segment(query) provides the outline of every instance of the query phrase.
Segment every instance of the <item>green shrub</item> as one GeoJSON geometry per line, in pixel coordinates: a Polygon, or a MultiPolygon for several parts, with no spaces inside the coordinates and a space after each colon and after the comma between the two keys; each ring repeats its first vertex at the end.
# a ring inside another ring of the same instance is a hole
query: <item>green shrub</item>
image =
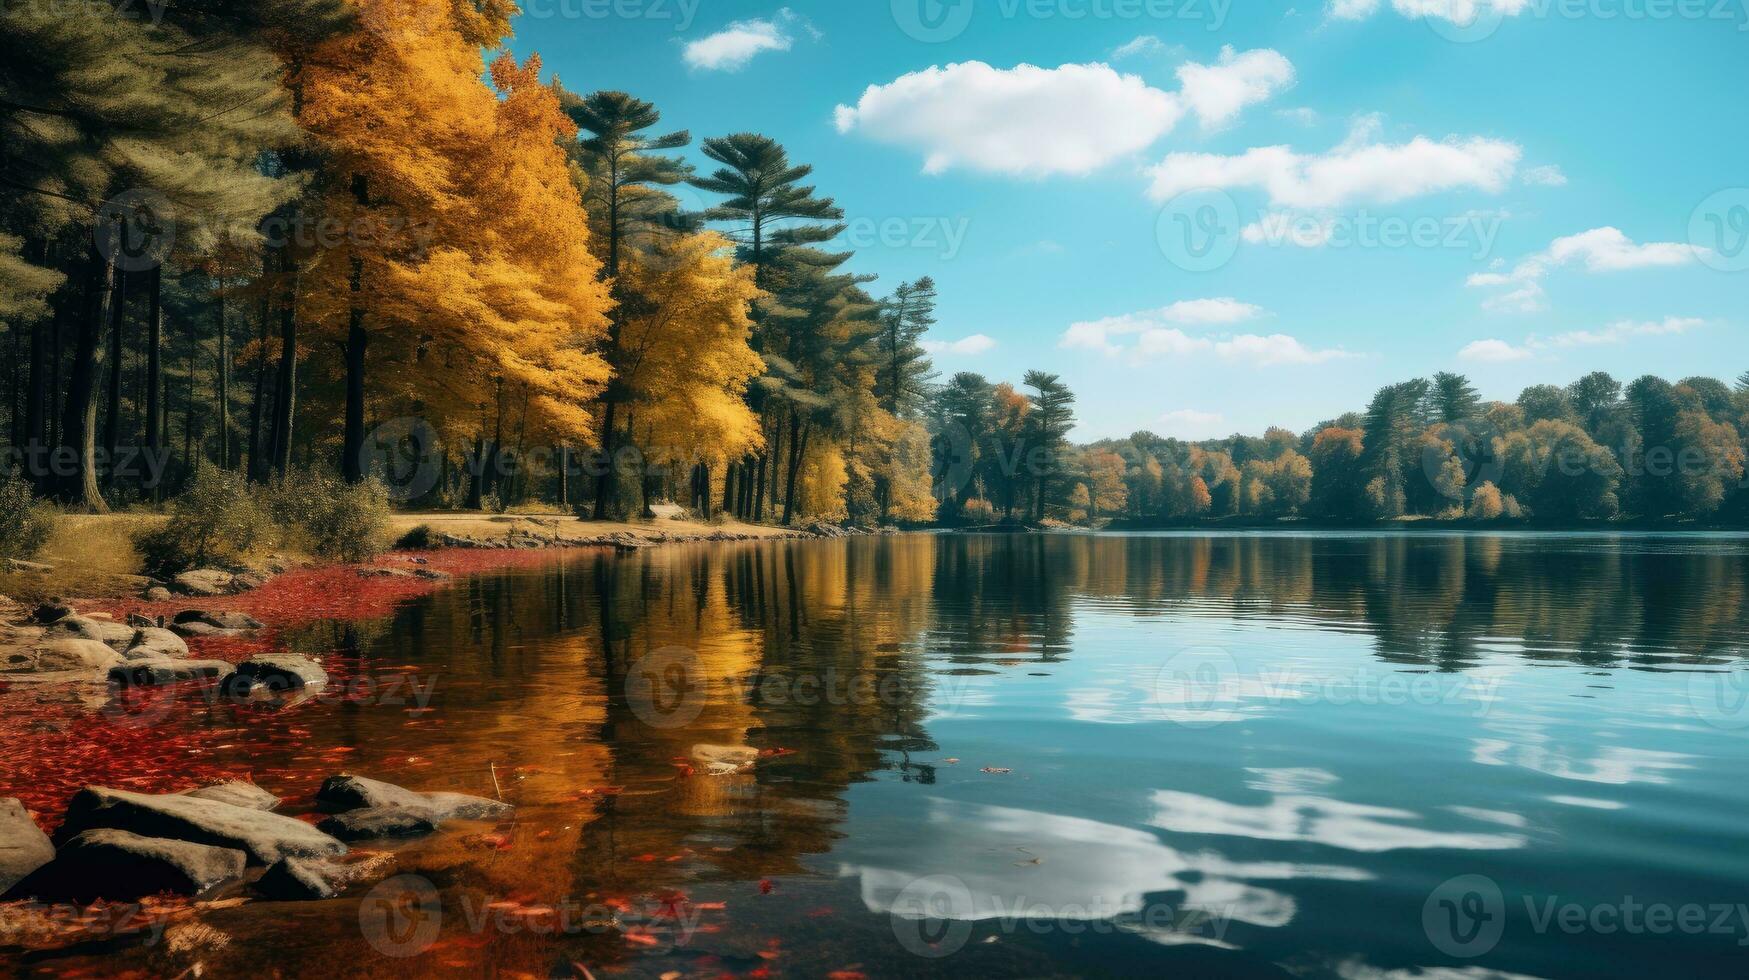
{"type": "Polygon", "coordinates": [[[409,530],[396,541],[394,547],[399,550],[427,550],[433,548],[433,537],[435,533],[429,524],[419,524],[409,530]]]}
{"type": "Polygon", "coordinates": [[[283,545],[323,559],[347,562],[363,562],[385,551],[389,544],[390,501],[386,489],[374,479],[353,486],[325,471],[294,470],[271,485],[265,497],[268,513],[281,532],[283,545]]]}
{"type": "Polygon", "coordinates": [[[202,467],[186,490],[171,503],[169,521],[159,530],[146,534],[137,542],[147,573],[161,577],[173,576],[187,570],[205,567],[236,569],[244,567],[249,553],[259,543],[270,538],[270,519],[259,505],[253,492],[241,476],[217,466],[202,467]]]}
{"type": "Polygon", "coordinates": [[[53,528],[54,512],[49,506],[35,500],[27,483],[12,473],[0,478],[0,558],[30,558],[45,544],[53,528]]]}

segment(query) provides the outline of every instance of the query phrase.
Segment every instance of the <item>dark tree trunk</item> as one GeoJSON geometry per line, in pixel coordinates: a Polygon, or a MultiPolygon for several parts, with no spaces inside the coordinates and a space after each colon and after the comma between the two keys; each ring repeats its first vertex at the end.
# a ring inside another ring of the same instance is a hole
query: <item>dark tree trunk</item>
{"type": "Polygon", "coordinates": [[[265,285],[267,273],[268,259],[264,252],[263,261],[263,287],[259,311],[256,363],[247,447],[246,475],[249,480],[259,482],[265,478],[267,468],[265,458],[263,424],[265,419],[268,393],[267,372],[267,344],[271,319],[271,300],[265,285]]]}
{"type": "Polygon", "coordinates": [[[114,272],[114,281],[109,310],[109,369],[105,413],[102,434],[106,458],[104,464],[105,469],[104,486],[113,489],[115,478],[115,466],[120,444],[122,368],[126,306],[127,272],[119,269],[114,272]]]}
{"type": "Polygon", "coordinates": [[[603,520],[617,513],[617,483],[616,476],[617,464],[616,451],[617,447],[616,400],[609,397],[604,403],[600,471],[597,476],[593,514],[594,520],[603,520]]]}
{"type": "Polygon", "coordinates": [[[230,372],[228,331],[225,285],[222,279],[218,282],[217,301],[217,325],[216,377],[219,441],[218,450],[220,467],[226,469],[231,468],[230,394],[229,390],[230,372]]]}
{"type": "Polygon", "coordinates": [[[74,460],[73,471],[62,476],[58,497],[65,503],[83,507],[95,513],[108,513],[108,508],[99,491],[96,466],[97,406],[97,380],[103,365],[103,332],[116,298],[117,272],[113,264],[93,251],[87,270],[89,280],[75,342],[60,430],[64,438],[62,448],[70,451],[74,460]]]}
{"type": "Polygon", "coordinates": [[[792,414],[791,451],[786,483],[783,518],[783,523],[786,527],[792,524],[794,512],[796,481],[800,466],[804,459],[807,442],[812,430],[801,426],[799,418],[792,414]]]}
{"type": "MultiPolygon", "coordinates": [[[[351,260],[349,326],[345,352],[345,405],[341,469],[344,479],[351,484],[361,483],[366,475],[363,457],[364,441],[366,338],[362,300],[363,261],[355,255],[351,260]]],[[[351,188],[355,201],[361,208],[368,205],[368,177],[363,174],[353,174],[351,188]]]]}
{"type": "Polygon", "coordinates": [[[297,353],[296,294],[298,273],[288,244],[281,252],[280,269],[287,277],[280,308],[281,348],[277,372],[271,460],[274,471],[282,477],[291,469],[292,440],[296,405],[297,353]]]}
{"type": "Polygon", "coordinates": [[[142,490],[150,490],[155,500],[161,496],[161,489],[150,476],[167,444],[161,437],[164,424],[165,406],[160,396],[164,388],[161,355],[163,316],[162,293],[162,266],[151,269],[148,282],[148,314],[147,325],[145,449],[151,463],[142,469],[142,490]]]}

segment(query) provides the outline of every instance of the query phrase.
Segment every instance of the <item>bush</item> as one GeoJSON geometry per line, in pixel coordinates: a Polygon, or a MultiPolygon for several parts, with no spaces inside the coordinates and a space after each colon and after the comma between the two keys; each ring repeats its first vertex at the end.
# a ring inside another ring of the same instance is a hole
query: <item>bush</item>
{"type": "Polygon", "coordinates": [[[433,538],[435,531],[427,524],[419,524],[402,535],[395,543],[395,548],[399,550],[427,550],[433,547],[433,538]]]}
{"type": "Polygon", "coordinates": [[[269,517],[258,504],[250,488],[239,474],[217,467],[202,467],[186,490],[171,503],[169,522],[158,530],[144,535],[138,542],[147,573],[165,578],[192,569],[206,567],[237,569],[244,567],[249,552],[270,533],[269,517]]]}
{"type": "Polygon", "coordinates": [[[54,512],[49,506],[35,500],[28,485],[15,475],[0,476],[0,558],[30,558],[45,544],[53,528],[54,512]]]}
{"type": "Polygon", "coordinates": [[[353,486],[327,472],[314,470],[294,470],[271,484],[265,496],[267,511],[280,532],[284,546],[319,558],[347,562],[363,562],[385,551],[389,544],[390,505],[387,490],[374,478],[353,486]]]}

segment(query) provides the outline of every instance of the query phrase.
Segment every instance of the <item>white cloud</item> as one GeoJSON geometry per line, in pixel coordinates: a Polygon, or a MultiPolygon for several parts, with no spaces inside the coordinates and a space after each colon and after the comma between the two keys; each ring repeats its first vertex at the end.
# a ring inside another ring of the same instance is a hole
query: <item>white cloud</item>
{"type": "Polygon", "coordinates": [[[1152,179],[1149,195],[1161,202],[1187,190],[1253,188],[1264,190],[1272,205],[1301,208],[1338,208],[1355,202],[1392,203],[1427,194],[1469,187],[1496,194],[1510,183],[1523,152],[1517,144],[1483,137],[1451,138],[1439,142],[1420,135],[1400,145],[1378,142],[1378,120],[1370,117],[1359,122],[1344,143],[1324,154],[1301,154],[1284,145],[1254,148],[1238,155],[1173,153],[1147,172],[1152,179]]]}
{"type": "Polygon", "coordinates": [[[1062,336],[1059,346],[1066,348],[1086,348],[1114,354],[1124,349],[1112,342],[1113,337],[1132,335],[1153,336],[1152,344],[1169,346],[1174,342],[1170,334],[1176,334],[1189,349],[1208,349],[1208,341],[1189,337],[1178,331],[1167,329],[1170,325],[1222,325],[1242,322],[1263,315],[1265,311],[1260,307],[1227,297],[1179,301],[1158,309],[1072,324],[1062,336]]]}
{"type": "Polygon", "coordinates": [[[1074,349],[1090,349],[1113,355],[1130,352],[1137,358],[1212,356],[1253,366],[1307,365],[1355,356],[1341,349],[1311,349],[1295,338],[1286,334],[1214,336],[1187,333],[1182,327],[1226,325],[1243,322],[1265,314],[1261,308],[1229,298],[1182,301],[1158,309],[1072,324],[1060,338],[1059,347],[1074,349]],[[1134,336],[1133,346],[1124,346],[1122,339],[1134,336]]]}
{"type": "Polygon", "coordinates": [[[1508,363],[1530,359],[1536,355],[1531,350],[1513,345],[1505,341],[1497,339],[1488,339],[1473,342],[1464,347],[1458,355],[1461,360],[1482,363],[1508,363]]]}
{"type": "MultiPolygon", "coordinates": [[[[1391,6],[1400,15],[1413,19],[1430,17],[1468,26],[1485,13],[1514,17],[1530,8],[1531,0],[1391,0],[1391,6]]],[[[1330,16],[1335,19],[1354,20],[1364,19],[1375,13],[1381,5],[1381,0],[1331,0],[1328,7],[1330,16]]]]}
{"type": "Polygon", "coordinates": [[[838,105],[834,119],[841,134],[857,130],[876,141],[918,149],[925,155],[924,173],[937,174],[958,167],[1013,176],[1086,175],[1125,155],[1146,149],[1173,129],[1187,113],[1195,113],[1205,126],[1228,122],[1246,106],[1269,97],[1292,81],[1293,66],[1273,50],[1237,52],[1227,47],[1216,65],[1186,64],[1179,69],[1182,91],[1174,93],[1154,88],[1134,74],[1121,74],[1105,64],[1070,64],[1051,69],[1025,64],[1002,70],[976,60],[904,74],[888,84],[868,86],[855,106],[838,105]]]}
{"type": "Polygon", "coordinates": [[[1568,183],[1568,179],[1559,166],[1553,165],[1545,165],[1527,169],[1523,175],[1523,182],[1528,185],[1557,187],[1564,186],[1568,183]]]}
{"type": "Polygon", "coordinates": [[[1336,219],[1333,215],[1277,210],[1263,214],[1257,222],[1244,226],[1241,230],[1241,239],[1249,244],[1285,244],[1305,248],[1321,247],[1329,242],[1335,231],[1336,219]]]}
{"type": "Polygon", "coordinates": [[[1218,437],[1222,432],[1225,421],[1221,414],[1193,409],[1179,409],[1163,413],[1157,420],[1166,436],[1192,440],[1218,437]]]}
{"type": "Polygon", "coordinates": [[[787,51],[792,47],[794,39],[788,27],[799,19],[789,8],[783,8],[771,19],[752,19],[732,23],[723,30],[687,44],[683,51],[683,60],[692,69],[738,71],[759,54],[768,51],[787,51]]]}
{"type": "Polygon", "coordinates": [[[1597,273],[1685,265],[1700,258],[1700,249],[1685,243],[1671,242],[1635,243],[1615,227],[1604,227],[1555,239],[1546,250],[1526,258],[1506,272],[1498,261],[1494,271],[1472,274],[1465,282],[1470,287],[1505,289],[1484,301],[1484,308],[1498,312],[1535,312],[1545,308],[1545,295],[1541,282],[1552,268],[1580,263],[1587,272],[1597,273]]]}
{"type": "Polygon", "coordinates": [[[1661,320],[1649,321],[1622,320],[1596,330],[1581,330],[1565,332],[1548,338],[1530,337],[1521,346],[1497,339],[1479,340],[1460,350],[1459,357],[1464,360],[1485,363],[1504,363],[1527,360],[1544,351],[1596,346],[1621,344],[1636,338],[1681,335],[1707,324],[1703,319],[1668,316],[1661,320]]]}
{"type": "Polygon", "coordinates": [[[939,355],[954,355],[971,356],[985,353],[995,348],[998,343],[992,338],[983,334],[974,334],[955,341],[944,341],[926,340],[920,345],[929,353],[939,355]]]}
{"type": "Polygon", "coordinates": [[[1266,100],[1292,85],[1295,75],[1294,66],[1283,56],[1272,49],[1260,49],[1239,53],[1232,46],[1224,46],[1217,65],[1210,66],[1190,62],[1178,68],[1182,99],[1205,126],[1214,126],[1233,120],[1246,107],[1266,100]]]}
{"type": "Polygon", "coordinates": [[[1322,119],[1317,111],[1309,107],[1294,107],[1296,108],[1278,110],[1276,115],[1303,126],[1314,126],[1322,119]]]}
{"type": "Polygon", "coordinates": [[[1159,54],[1183,49],[1176,45],[1169,46],[1160,37],[1153,35],[1141,35],[1113,50],[1110,55],[1112,60],[1120,60],[1132,57],[1159,54]]]}
{"type": "Polygon", "coordinates": [[[1549,338],[1547,345],[1563,348],[1619,344],[1634,338],[1679,335],[1705,325],[1706,321],[1698,318],[1686,318],[1670,316],[1660,321],[1639,321],[1622,320],[1595,331],[1580,330],[1563,333],[1549,338]]]}

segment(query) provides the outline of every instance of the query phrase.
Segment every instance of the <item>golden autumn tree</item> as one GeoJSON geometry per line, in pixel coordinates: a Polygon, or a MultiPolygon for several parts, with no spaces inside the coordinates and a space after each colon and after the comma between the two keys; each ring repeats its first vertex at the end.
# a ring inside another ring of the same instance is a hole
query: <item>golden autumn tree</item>
{"type": "Polygon", "coordinates": [[[497,43],[508,29],[508,4],[458,4],[448,0],[359,0],[360,28],[321,46],[305,67],[299,119],[324,156],[314,253],[306,272],[307,314],[318,332],[341,342],[346,395],[342,466],[349,479],[362,479],[366,376],[374,399],[431,419],[451,439],[470,434],[495,457],[503,443],[506,402],[527,406],[516,424],[523,432],[556,433],[587,442],[593,427],[583,404],[607,379],[607,367],[595,351],[610,303],[589,246],[585,213],[558,142],[575,134],[551,90],[540,84],[538,58],[519,65],[507,54],[493,62],[488,87],[480,47],[497,43]]]}

